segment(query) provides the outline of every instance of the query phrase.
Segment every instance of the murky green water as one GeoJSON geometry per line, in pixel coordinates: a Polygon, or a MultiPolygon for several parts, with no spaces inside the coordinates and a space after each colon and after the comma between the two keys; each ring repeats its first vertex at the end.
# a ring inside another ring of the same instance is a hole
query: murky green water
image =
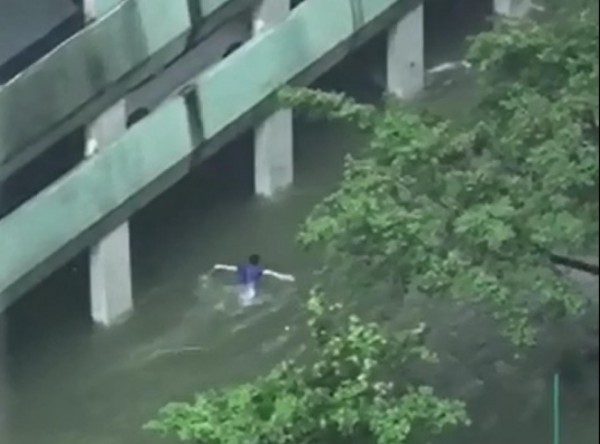
{"type": "MultiPolygon", "coordinates": [[[[298,226],[315,203],[334,188],[340,174],[343,156],[361,145],[365,138],[343,125],[296,123],[296,179],[293,187],[270,202],[251,196],[252,156],[248,137],[243,137],[140,212],[132,221],[132,248],[137,312],[127,323],[109,330],[95,329],[88,321],[86,262],[78,259],[45,283],[7,315],[8,348],[0,404],[9,414],[0,436],[1,444],[149,444],[165,442],[139,429],[166,401],[188,398],[193,392],[243,381],[263,373],[283,358],[299,353],[304,339],[294,326],[301,322],[300,306],[317,260],[299,251],[293,242],[298,226]],[[259,305],[241,311],[228,287],[229,276],[221,274],[203,280],[204,273],[216,262],[235,263],[254,251],[260,252],[270,267],[296,274],[299,285],[268,282],[259,305]]],[[[424,317],[435,327],[431,342],[442,354],[442,365],[420,370],[444,392],[467,399],[478,425],[446,438],[444,443],[539,444],[550,442],[550,378],[559,352],[589,337],[585,323],[556,326],[546,334],[534,356],[520,363],[511,362],[512,351],[493,332],[493,325],[467,309],[413,301],[398,313],[398,320],[424,317]]],[[[565,443],[590,444],[598,443],[597,412],[597,362],[565,390],[565,443]]],[[[464,75],[454,75],[434,83],[423,100],[443,112],[455,113],[474,99],[472,84],[464,75]]],[[[430,64],[456,59],[461,45],[448,46],[448,39],[439,39],[431,52],[430,64]]],[[[366,72],[345,72],[346,86],[365,98],[373,97],[374,91],[365,87],[366,72]]],[[[596,279],[583,283],[590,294],[598,288],[596,279]]],[[[344,85],[336,74],[326,84],[344,85]]],[[[588,323],[597,325],[597,317],[588,323]]]]}

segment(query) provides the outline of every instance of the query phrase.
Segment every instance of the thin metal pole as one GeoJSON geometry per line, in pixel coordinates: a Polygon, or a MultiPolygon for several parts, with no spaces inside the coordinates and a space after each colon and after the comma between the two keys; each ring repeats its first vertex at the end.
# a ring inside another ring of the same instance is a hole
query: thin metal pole
{"type": "Polygon", "coordinates": [[[560,377],[558,373],[554,374],[553,395],[553,444],[560,444],[560,377]]]}

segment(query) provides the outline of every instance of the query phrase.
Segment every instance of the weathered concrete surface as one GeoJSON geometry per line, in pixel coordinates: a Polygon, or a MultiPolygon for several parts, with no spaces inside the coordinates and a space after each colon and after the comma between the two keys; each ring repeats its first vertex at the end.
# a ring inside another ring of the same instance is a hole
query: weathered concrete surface
{"type": "Polygon", "coordinates": [[[348,53],[357,45],[396,21],[415,4],[396,0],[335,0],[325,3],[320,0],[308,0],[296,9],[287,20],[273,29],[261,34],[199,77],[186,92],[187,113],[183,100],[177,98],[134,126],[116,144],[94,156],[0,221],[0,311],[7,307],[25,291],[82,249],[96,241],[125,220],[142,205],[187,173],[190,162],[201,160],[220,147],[222,143],[272,113],[274,108],[266,101],[278,88],[289,82],[300,83],[310,81],[348,53]],[[196,153],[193,140],[202,140],[196,153]],[[239,81],[241,71],[246,75],[244,83],[239,81]]]}
{"type": "MultiPolygon", "coordinates": [[[[280,190],[292,184],[294,168],[293,155],[293,115],[291,109],[279,110],[257,125],[254,138],[254,180],[255,192],[259,195],[270,197],[280,190]]],[[[258,35],[283,22],[290,14],[290,0],[263,0],[254,12],[253,23],[253,29],[254,35],[258,35]]]]}
{"type": "Polygon", "coordinates": [[[249,7],[256,0],[199,0],[192,2],[177,0],[166,2],[159,0],[130,0],[110,9],[110,13],[100,18],[0,89],[0,182],[70,131],[90,121],[132,89],[173,61],[192,43],[199,41],[223,23],[249,7]],[[46,103],[42,108],[40,102],[46,103]]]}
{"type": "Polygon", "coordinates": [[[421,92],[425,85],[425,71],[424,24],[424,7],[422,4],[405,16],[392,27],[388,34],[386,67],[387,77],[387,90],[399,98],[404,99],[411,99],[421,92]]]}
{"type": "MultiPolygon", "coordinates": [[[[133,308],[133,296],[130,251],[129,223],[126,221],[109,233],[96,244],[91,247],[90,256],[90,281],[91,317],[97,323],[104,326],[109,326],[122,320],[133,308]]],[[[125,133],[127,126],[127,117],[125,100],[121,100],[103,114],[87,128],[88,145],[95,145],[96,153],[89,150],[89,156],[94,156],[114,143],[125,133]]]]}
{"type": "Polygon", "coordinates": [[[223,24],[195,47],[190,49],[174,63],[165,68],[162,72],[128,94],[127,99],[127,110],[129,114],[140,108],[152,110],[161,105],[168,97],[172,96],[185,84],[209,67],[221,60],[229,48],[234,45],[241,44],[251,38],[251,31],[248,21],[241,18],[223,24]]]}

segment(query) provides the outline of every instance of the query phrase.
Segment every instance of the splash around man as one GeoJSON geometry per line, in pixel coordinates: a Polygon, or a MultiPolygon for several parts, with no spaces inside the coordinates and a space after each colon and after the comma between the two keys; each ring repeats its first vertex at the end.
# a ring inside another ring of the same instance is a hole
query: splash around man
{"type": "Polygon", "coordinates": [[[213,267],[212,271],[229,271],[237,273],[237,283],[239,290],[240,301],[244,306],[251,305],[257,295],[259,284],[263,276],[272,277],[279,280],[289,282],[295,282],[294,276],[277,272],[269,269],[264,268],[261,264],[260,256],[257,254],[251,254],[247,261],[237,266],[217,264],[213,267]]]}

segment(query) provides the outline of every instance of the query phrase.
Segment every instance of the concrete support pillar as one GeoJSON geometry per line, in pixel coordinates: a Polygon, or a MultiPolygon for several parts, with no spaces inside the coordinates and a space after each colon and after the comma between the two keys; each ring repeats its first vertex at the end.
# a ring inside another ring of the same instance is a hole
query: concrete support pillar
{"type": "MultiPolygon", "coordinates": [[[[276,192],[290,185],[293,181],[293,116],[291,110],[285,109],[276,112],[256,127],[254,145],[254,157],[255,193],[269,198],[276,192]]],[[[255,35],[285,20],[290,10],[290,0],[262,0],[254,13],[253,20],[253,34],[255,35]]]]}
{"type": "MultiPolygon", "coordinates": [[[[133,308],[129,232],[129,224],[126,222],[109,234],[96,245],[91,248],[90,265],[91,314],[94,321],[105,326],[109,326],[125,317],[133,308]]],[[[109,145],[126,131],[126,115],[125,100],[121,101],[105,112],[88,127],[86,149],[86,157],[94,156],[98,151],[109,145]]]]}
{"type": "Polygon", "coordinates": [[[507,17],[518,18],[525,16],[529,12],[533,6],[531,0],[493,0],[494,4],[494,12],[499,15],[507,17]]]}
{"type": "Polygon", "coordinates": [[[425,78],[424,53],[424,8],[422,4],[408,13],[398,22],[392,26],[388,33],[387,54],[387,91],[401,99],[410,99],[420,92],[424,88],[425,78]]]}
{"type": "Polygon", "coordinates": [[[494,0],[494,12],[497,14],[506,16],[510,16],[511,14],[512,9],[513,5],[513,0],[494,0]]]}

